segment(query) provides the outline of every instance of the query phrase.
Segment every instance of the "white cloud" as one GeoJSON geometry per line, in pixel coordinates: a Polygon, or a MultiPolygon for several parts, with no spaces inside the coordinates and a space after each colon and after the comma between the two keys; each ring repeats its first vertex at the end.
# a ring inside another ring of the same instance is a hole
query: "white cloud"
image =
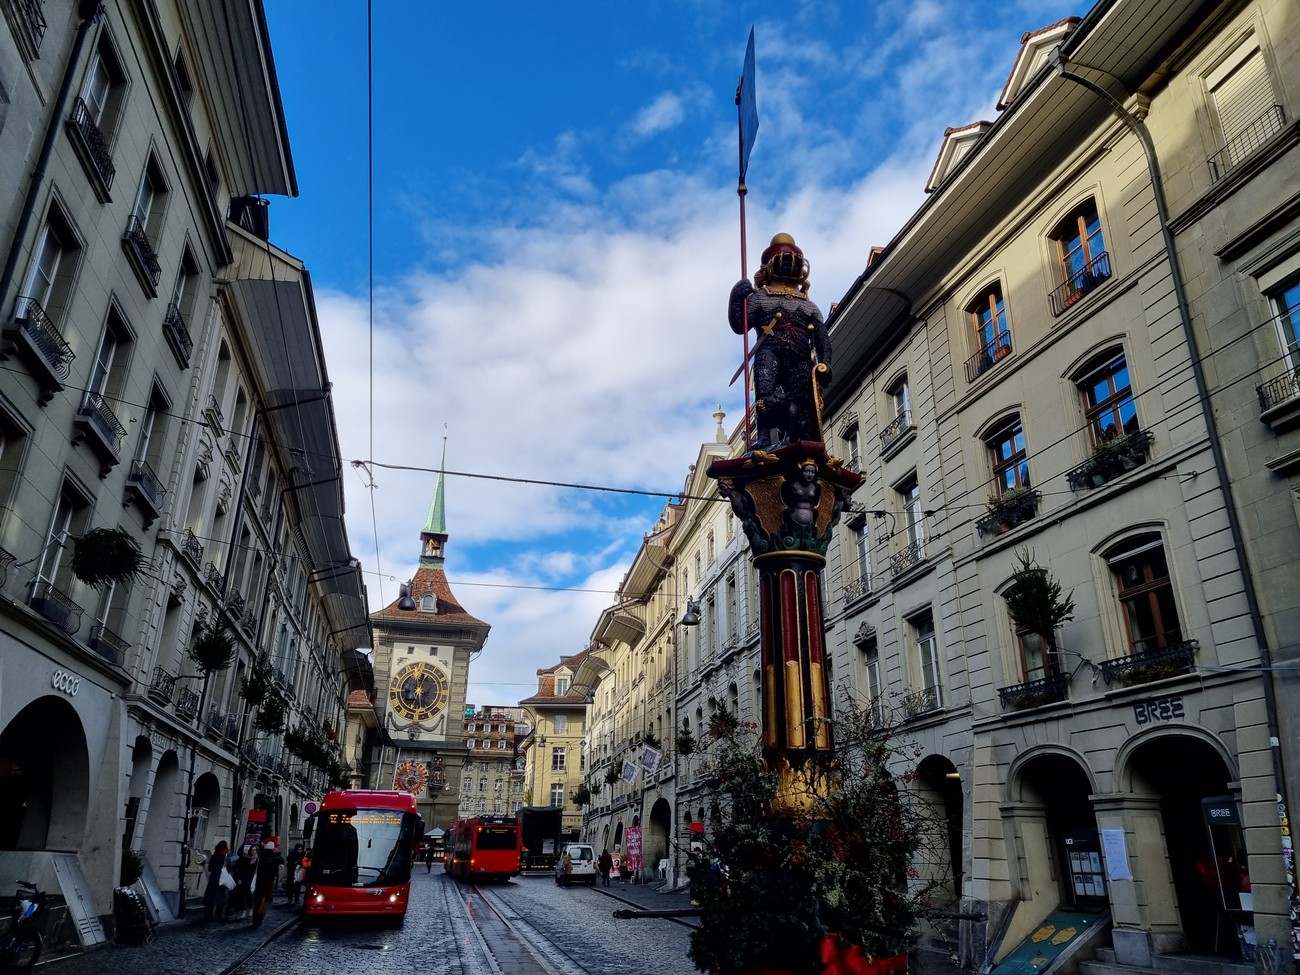
{"type": "Polygon", "coordinates": [[[650,137],[661,133],[678,125],[684,118],[684,110],[681,98],[673,93],[666,92],[661,94],[649,105],[638,112],[631,124],[632,131],[641,138],[650,137]]]}

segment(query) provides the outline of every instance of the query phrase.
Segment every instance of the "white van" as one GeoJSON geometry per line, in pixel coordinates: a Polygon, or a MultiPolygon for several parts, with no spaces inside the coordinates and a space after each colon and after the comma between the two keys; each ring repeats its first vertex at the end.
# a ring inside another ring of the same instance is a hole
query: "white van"
{"type": "Polygon", "coordinates": [[[555,882],[563,886],[579,882],[595,885],[598,877],[597,860],[594,849],[590,844],[578,843],[569,843],[564,846],[555,868],[555,882]],[[568,871],[564,870],[568,864],[568,871]]]}

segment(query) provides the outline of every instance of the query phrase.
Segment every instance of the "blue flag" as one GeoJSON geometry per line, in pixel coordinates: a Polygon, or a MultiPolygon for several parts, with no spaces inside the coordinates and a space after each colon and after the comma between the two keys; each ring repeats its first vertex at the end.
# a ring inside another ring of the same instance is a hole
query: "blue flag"
{"type": "Polygon", "coordinates": [[[754,28],[751,26],[737,97],[739,108],[740,142],[741,142],[739,179],[743,183],[746,177],[749,159],[756,136],[759,122],[756,104],[755,81],[755,43],[754,28]]]}

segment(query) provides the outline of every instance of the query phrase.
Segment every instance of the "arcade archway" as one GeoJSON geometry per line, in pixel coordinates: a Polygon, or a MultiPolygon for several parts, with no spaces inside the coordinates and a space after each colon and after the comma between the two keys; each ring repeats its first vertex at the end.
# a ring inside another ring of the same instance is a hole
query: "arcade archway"
{"type": "Polygon", "coordinates": [[[79,850],[85,832],[89,801],[89,757],[87,741],[81,721],[74,707],[62,697],[48,696],[35,699],[18,712],[0,734],[0,850],[79,850]]]}

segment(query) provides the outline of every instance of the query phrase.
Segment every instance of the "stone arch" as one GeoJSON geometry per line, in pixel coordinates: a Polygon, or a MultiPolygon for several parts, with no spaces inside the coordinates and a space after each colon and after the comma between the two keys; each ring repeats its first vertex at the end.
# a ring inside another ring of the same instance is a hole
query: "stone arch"
{"type": "Polygon", "coordinates": [[[196,779],[191,796],[189,831],[188,841],[192,849],[208,851],[214,847],[217,841],[221,823],[220,809],[221,805],[221,787],[216,775],[211,772],[205,772],[196,779]]]}
{"type": "Polygon", "coordinates": [[[20,710],[0,732],[0,850],[78,850],[82,843],[88,815],[90,772],[88,744],[81,719],[73,705],[62,696],[48,695],[34,699],[20,710]]]}
{"type": "Polygon", "coordinates": [[[1116,753],[1113,777],[1116,791],[1144,794],[1151,794],[1150,784],[1146,782],[1140,764],[1135,766],[1135,758],[1139,752],[1148,751],[1156,742],[1168,739],[1186,739],[1199,741],[1211,753],[1215,755],[1227,771],[1228,781],[1236,781],[1239,777],[1233,755],[1218,737],[1201,728],[1188,725],[1181,725],[1174,727],[1156,727],[1138,733],[1124,743],[1116,753]]]}
{"type": "Polygon", "coordinates": [[[667,798],[659,797],[651,808],[643,842],[644,858],[645,866],[652,871],[658,871],[659,859],[671,857],[672,823],[672,810],[667,798]]]}
{"type": "Polygon", "coordinates": [[[136,736],[131,753],[131,769],[128,787],[127,809],[124,823],[123,836],[124,846],[135,849],[136,841],[136,827],[139,821],[140,809],[148,793],[153,756],[153,748],[150,739],[145,735],[136,736]]]}
{"type": "Polygon", "coordinates": [[[154,776],[141,837],[141,851],[161,881],[164,873],[169,871],[174,882],[180,851],[176,842],[179,832],[175,827],[176,817],[180,812],[177,808],[177,793],[180,788],[180,775],[179,760],[174,750],[168,750],[160,756],[154,776]]]}
{"type": "Polygon", "coordinates": [[[954,764],[944,756],[932,754],[922,759],[917,768],[911,791],[928,809],[932,821],[942,826],[933,843],[918,852],[918,867],[928,879],[941,882],[943,891],[950,895],[952,903],[958,903],[962,895],[964,854],[963,846],[965,810],[960,774],[954,764]]]}
{"type": "Polygon", "coordinates": [[[1034,796],[1025,792],[1032,788],[1030,780],[1026,778],[1025,771],[1026,767],[1048,756],[1055,756],[1072,762],[1080,768],[1087,780],[1087,791],[1089,795],[1097,793],[1098,788],[1095,776],[1083,754],[1068,746],[1052,744],[1034,747],[1018,753],[1009,766],[1003,788],[1004,792],[1004,802],[1033,801],[1034,796]]]}

